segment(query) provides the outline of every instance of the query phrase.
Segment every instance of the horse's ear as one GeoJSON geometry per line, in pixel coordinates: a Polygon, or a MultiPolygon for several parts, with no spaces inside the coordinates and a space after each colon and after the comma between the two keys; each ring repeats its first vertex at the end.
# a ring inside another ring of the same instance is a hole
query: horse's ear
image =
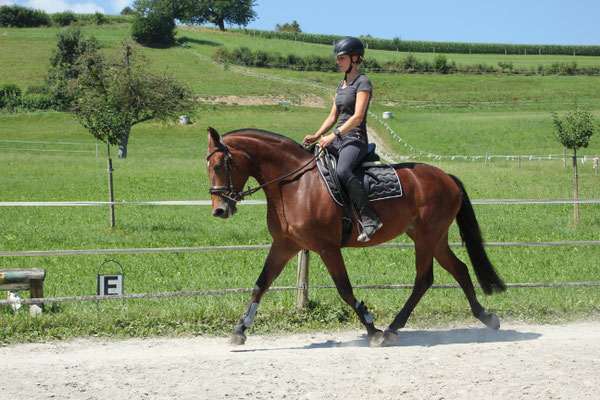
{"type": "Polygon", "coordinates": [[[220,137],[218,133],[214,128],[210,127],[208,127],[208,134],[207,134],[209,142],[211,139],[215,145],[218,145],[220,142],[220,137]]]}

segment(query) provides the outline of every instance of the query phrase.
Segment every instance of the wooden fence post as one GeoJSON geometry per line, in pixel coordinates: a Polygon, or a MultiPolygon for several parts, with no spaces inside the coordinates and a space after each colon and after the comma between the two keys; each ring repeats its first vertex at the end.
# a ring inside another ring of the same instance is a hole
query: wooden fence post
{"type": "Polygon", "coordinates": [[[298,254],[298,265],[297,288],[297,294],[296,309],[298,310],[306,308],[308,297],[308,281],[309,251],[306,249],[302,249],[298,254]]]}
{"type": "Polygon", "coordinates": [[[107,165],[109,192],[110,210],[109,212],[110,228],[114,228],[115,224],[114,204],[114,200],[113,183],[113,173],[112,160],[110,154],[110,145],[111,144],[107,143],[108,152],[107,165]]]}

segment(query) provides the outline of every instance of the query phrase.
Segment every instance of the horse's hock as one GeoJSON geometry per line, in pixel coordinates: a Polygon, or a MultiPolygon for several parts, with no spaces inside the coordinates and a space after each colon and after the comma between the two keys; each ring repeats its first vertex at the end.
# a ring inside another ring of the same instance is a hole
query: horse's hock
{"type": "MultiPolygon", "coordinates": [[[[29,290],[31,297],[36,299],[43,298],[43,283],[46,274],[46,270],[41,268],[35,268],[33,269],[16,269],[0,270],[0,291],[6,291],[13,292],[21,290],[29,290]]],[[[43,311],[44,305],[43,303],[30,304],[30,314],[35,315],[39,314],[43,311]]]]}

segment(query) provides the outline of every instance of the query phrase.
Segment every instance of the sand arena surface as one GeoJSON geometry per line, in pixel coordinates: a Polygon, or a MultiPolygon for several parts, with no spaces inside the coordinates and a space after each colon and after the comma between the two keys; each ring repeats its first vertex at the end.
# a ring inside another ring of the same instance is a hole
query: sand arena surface
{"type": "Polygon", "coordinates": [[[478,325],[419,330],[405,329],[394,346],[371,349],[363,330],[275,336],[254,336],[250,331],[246,345],[237,347],[228,344],[228,339],[207,337],[139,339],[121,341],[91,340],[14,345],[0,348],[2,364],[1,397],[5,399],[39,398],[44,399],[279,399],[517,399],[598,399],[598,380],[600,376],[600,322],[584,322],[567,325],[536,325],[506,324],[497,332],[478,325]]]}

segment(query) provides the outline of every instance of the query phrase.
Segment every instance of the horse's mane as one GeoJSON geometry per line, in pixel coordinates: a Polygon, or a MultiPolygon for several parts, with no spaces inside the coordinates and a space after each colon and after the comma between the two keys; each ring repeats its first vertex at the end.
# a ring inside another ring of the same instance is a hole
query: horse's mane
{"type": "Polygon", "coordinates": [[[310,152],[306,148],[294,140],[288,137],[275,133],[268,131],[257,129],[239,129],[227,133],[222,136],[241,134],[249,134],[261,136],[265,136],[269,138],[275,139],[282,142],[288,143],[296,147],[304,152],[310,152]]]}

